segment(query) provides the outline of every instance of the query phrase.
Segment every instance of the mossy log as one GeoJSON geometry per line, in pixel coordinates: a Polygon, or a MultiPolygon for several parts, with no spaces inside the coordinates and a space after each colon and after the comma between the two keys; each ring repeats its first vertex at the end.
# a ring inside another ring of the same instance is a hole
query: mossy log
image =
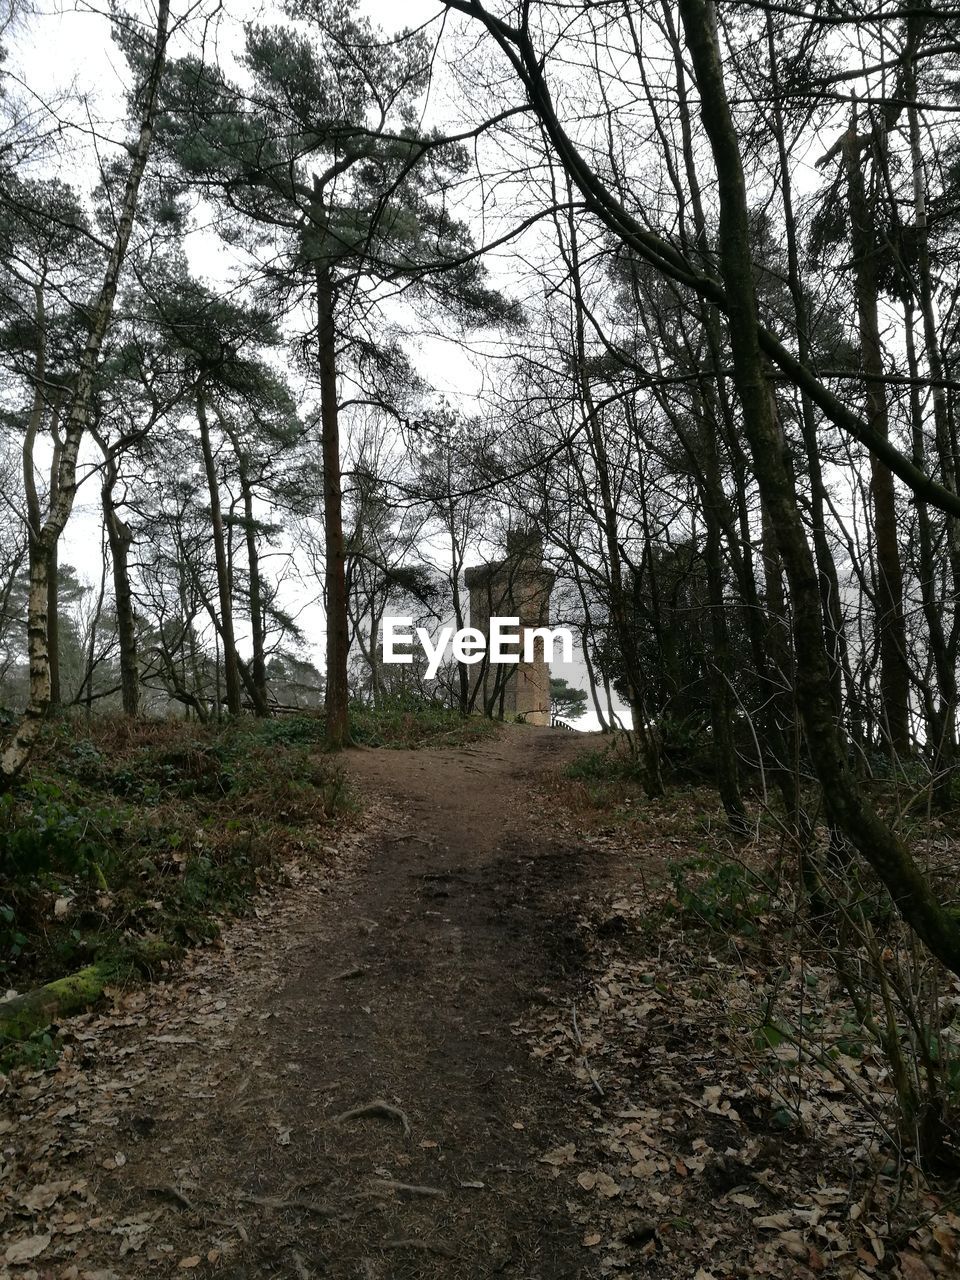
{"type": "Polygon", "coordinates": [[[24,1040],[62,1018],[84,1011],[96,1003],[109,985],[129,980],[140,973],[148,973],[153,966],[176,956],[176,948],[161,941],[150,941],[117,955],[101,960],[67,976],[25,993],[0,1002],[0,1040],[24,1040]]]}

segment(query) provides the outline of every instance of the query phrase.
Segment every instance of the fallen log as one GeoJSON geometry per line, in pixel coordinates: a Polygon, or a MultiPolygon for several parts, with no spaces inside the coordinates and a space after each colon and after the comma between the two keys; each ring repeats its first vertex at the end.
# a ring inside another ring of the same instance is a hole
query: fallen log
{"type": "Polygon", "coordinates": [[[75,973],[35,989],[0,1002],[0,1040],[25,1040],[35,1033],[68,1016],[85,1011],[102,998],[105,989],[114,983],[128,981],[140,974],[148,974],[156,965],[177,955],[176,947],[158,940],[152,940],[87,966],[75,973]]]}

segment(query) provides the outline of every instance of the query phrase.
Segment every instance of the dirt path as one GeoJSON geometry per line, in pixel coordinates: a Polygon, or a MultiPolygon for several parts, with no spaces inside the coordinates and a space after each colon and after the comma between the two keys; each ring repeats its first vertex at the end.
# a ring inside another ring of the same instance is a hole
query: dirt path
{"type": "Polygon", "coordinates": [[[349,852],[330,876],[308,871],[265,919],[244,921],[229,932],[225,954],[204,953],[178,985],[133,996],[108,1030],[107,1044],[81,1038],[56,1092],[40,1077],[28,1122],[51,1132],[44,1186],[72,1176],[78,1185],[58,1192],[65,1218],[34,1265],[41,1277],[207,1274],[233,1277],[310,1276],[377,1278],[511,1276],[531,1280],[586,1276],[588,1256],[569,1222],[559,1184],[536,1162],[545,1152],[571,1140],[572,1107],[560,1081],[537,1068],[511,1028],[547,981],[555,987],[574,960],[558,903],[582,870],[578,851],[551,835],[550,817],[535,789],[538,778],[584,747],[581,737],[559,731],[509,726],[498,739],[460,750],[352,752],[347,766],[365,797],[382,797],[378,833],[366,853],[349,852]],[[335,1116],[372,1103],[387,1103],[377,1113],[337,1122],[335,1116]]]}

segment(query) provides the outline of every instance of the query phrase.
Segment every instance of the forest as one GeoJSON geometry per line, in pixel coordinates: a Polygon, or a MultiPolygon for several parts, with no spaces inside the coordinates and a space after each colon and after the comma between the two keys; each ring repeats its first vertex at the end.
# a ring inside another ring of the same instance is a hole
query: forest
{"type": "Polygon", "coordinates": [[[960,1275],[960,7],[944,0],[116,0],[107,6],[0,3],[0,876],[0,1068],[12,1145],[0,1155],[6,1275],[71,1278],[158,1274],[426,1276],[926,1277],[960,1275]],[[384,636],[399,617],[428,636],[479,625],[471,582],[526,581],[532,565],[577,653],[552,672],[540,718],[504,711],[519,670],[423,655],[385,662],[384,636]],[[303,1122],[288,1067],[309,1060],[312,1137],[279,1183],[268,1170],[303,1122]],[[243,1100],[207,1133],[185,1098],[237,1099],[250,1087],[268,1100],[269,1142],[243,1100]],[[58,1106],[124,1079],[127,1102],[47,1131],[58,1106]],[[256,1086],[241,1076],[247,1016],[265,1021],[256,1086]],[[488,1075],[504,1093],[483,1110],[472,1081],[488,1075]]]}

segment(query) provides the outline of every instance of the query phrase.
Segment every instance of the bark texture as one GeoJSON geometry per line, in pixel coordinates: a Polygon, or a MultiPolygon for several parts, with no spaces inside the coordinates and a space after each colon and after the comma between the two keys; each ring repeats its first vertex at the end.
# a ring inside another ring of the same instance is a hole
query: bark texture
{"type": "Polygon", "coordinates": [[[343,531],[336,354],[334,286],[329,267],[321,266],[317,271],[318,352],[321,402],[321,441],[324,511],[327,635],[326,648],[325,732],[328,748],[339,749],[350,744],[348,669],[349,625],[347,605],[345,540],[343,531]]]}

